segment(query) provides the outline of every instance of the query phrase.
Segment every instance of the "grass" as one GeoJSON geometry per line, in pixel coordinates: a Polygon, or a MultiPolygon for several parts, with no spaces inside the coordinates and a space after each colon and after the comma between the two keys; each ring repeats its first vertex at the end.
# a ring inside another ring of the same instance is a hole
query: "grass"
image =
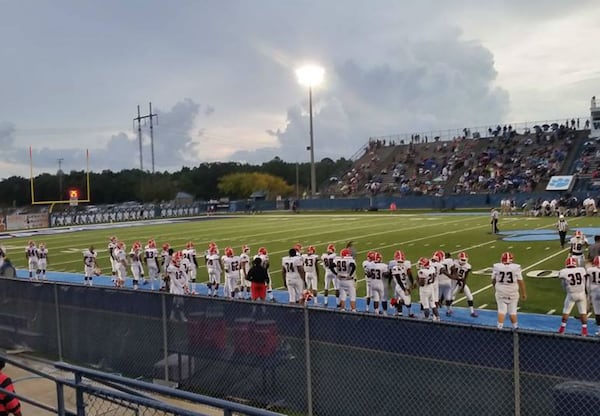
{"type": "MultiPolygon", "coordinates": [[[[175,249],[183,249],[187,241],[193,241],[200,257],[210,241],[215,241],[223,254],[225,246],[232,246],[237,254],[244,243],[250,245],[253,255],[261,245],[267,248],[271,258],[273,287],[283,287],[279,261],[295,243],[316,246],[319,254],[323,253],[328,243],[334,243],[339,251],[350,241],[354,242],[359,265],[368,250],[380,250],[385,261],[391,260],[395,250],[402,249],[414,265],[421,256],[429,257],[437,249],[451,252],[455,257],[461,250],[468,253],[473,270],[468,283],[475,295],[475,307],[487,304],[489,309],[496,308],[488,268],[500,259],[501,252],[512,251],[515,255],[515,262],[520,264],[525,272],[533,270],[557,270],[563,267],[567,251],[560,248],[557,233],[554,241],[507,242],[491,234],[488,213],[480,215],[430,215],[418,212],[402,213],[344,213],[279,214],[260,214],[156,225],[136,224],[107,229],[100,229],[41,236],[35,242],[44,241],[49,251],[49,270],[78,273],[83,273],[82,251],[91,245],[99,250],[99,263],[106,274],[109,270],[106,246],[110,235],[116,235],[130,247],[138,239],[144,244],[150,238],[156,239],[158,246],[168,241],[175,249]]],[[[558,279],[525,277],[529,300],[520,303],[521,311],[540,313],[560,313],[565,295],[558,279]]],[[[516,230],[554,230],[555,218],[534,218],[515,216],[501,218],[499,226],[504,233],[516,230]]],[[[26,268],[24,249],[30,237],[5,240],[3,244],[16,268],[26,268]]],[[[569,218],[570,228],[600,226],[600,219],[593,217],[569,218]]],[[[357,287],[359,296],[364,295],[365,283],[359,270],[357,287]]],[[[207,280],[206,269],[202,266],[198,273],[200,282],[207,280]]],[[[466,306],[465,299],[459,299],[458,306],[466,306]]]]}

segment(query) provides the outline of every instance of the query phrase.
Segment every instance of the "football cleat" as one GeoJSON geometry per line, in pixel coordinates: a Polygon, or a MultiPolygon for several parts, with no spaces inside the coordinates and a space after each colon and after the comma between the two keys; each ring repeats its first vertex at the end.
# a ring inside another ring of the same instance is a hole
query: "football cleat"
{"type": "Polygon", "coordinates": [[[565,265],[567,268],[576,267],[578,266],[578,263],[576,258],[569,256],[571,257],[567,257],[565,261],[565,265]]]}
{"type": "Polygon", "coordinates": [[[501,256],[501,262],[504,264],[509,264],[513,262],[514,258],[513,254],[510,252],[503,252],[501,256]]]}
{"type": "Polygon", "coordinates": [[[327,252],[330,253],[335,253],[336,249],[334,245],[333,244],[329,244],[327,247],[327,252]]]}
{"type": "Polygon", "coordinates": [[[596,267],[600,267],[600,256],[595,256],[592,261],[592,264],[596,267]]]}
{"type": "Polygon", "coordinates": [[[458,259],[460,264],[464,264],[468,262],[468,255],[464,252],[460,252],[458,256],[458,259]]]}
{"type": "Polygon", "coordinates": [[[345,248],[341,250],[340,255],[342,257],[351,257],[352,255],[352,254],[350,250],[351,249],[345,248]]]}
{"type": "Polygon", "coordinates": [[[474,318],[475,318],[479,317],[478,313],[475,311],[471,313],[470,316],[474,318]]]}
{"type": "Polygon", "coordinates": [[[399,262],[404,262],[406,259],[405,254],[400,250],[396,250],[394,254],[394,260],[395,260],[399,262]]]}
{"type": "Polygon", "coordinates": [[[429,259],[425,258],[426,257],[422,257],[418,259],[418,264],[420,268],[428,268],[430,267],[430,263],[429,259]]]}
{"type": "Polygon", "coordinates": [[[234,256],[234,252],[232,248],[230,247],[226,247],[225,250],[225,255],[228,257],[232,257],[234,256]]]}
{"type": "Polygon", "coordinates": [[[307,250],[307,254],[311,255],[315,254],[316,250],[314,246],[310,245],[312,246],[308,246],[307,250]]]}

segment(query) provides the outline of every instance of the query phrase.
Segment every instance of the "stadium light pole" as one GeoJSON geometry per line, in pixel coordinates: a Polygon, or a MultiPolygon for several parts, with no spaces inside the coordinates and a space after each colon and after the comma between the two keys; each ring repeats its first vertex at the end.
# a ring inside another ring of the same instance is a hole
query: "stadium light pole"
{"type": "Polygon", "coordinates": [[[309,145],[310,155],[311,198],[316,198],[316,170],[314,158],[314,141],[313,120],[312,97],[312,92],[313,88],[318,86],[323,82],[325,70],[321,67],[316,65],[306,65],[297,69],[296,72],[297,77],[300,84],[308,88],[309,94],[309,123],[310,146],[309,145]]]}

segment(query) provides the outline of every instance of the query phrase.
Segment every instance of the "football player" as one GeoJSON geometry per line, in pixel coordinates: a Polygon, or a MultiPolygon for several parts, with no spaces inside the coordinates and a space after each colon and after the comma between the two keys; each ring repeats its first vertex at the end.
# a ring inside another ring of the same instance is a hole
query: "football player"
{"type": "MultiPolygon", "coordinates": [[[[183,256],[182,252],[178,251],[173,253],[166,272],[168,276],[169,284],[169,293],[176,295],[184,295],[189,293],[189,289],[187,284],[188,278],[184,271],[180,267],[183,256]]],[[[183,310],[184,304],[184,299],[180,296],[175,296],[172,301],[172,309],[170,315],[170,320],[177,320],[178,316],[183,322],[187,321],[183,310]]]]}
{"type": "Polygon", "coordinates": [[[394,260],[390,261],[388,266],[392,277],[395,283],[395,296],[393,300],[395,304],[397,316],[403,316],[403,308],[407,307],[408,316],[412,318],[414,315],[411,310],[412,300],[411,294],[414,286],[414,281],[410,261],[406,259],[405,255],[401,250],[397,250],[394,254],[394,260]]]}
{"type": "Polygon", "coordinates": [[[368,284],[370,288],[369,291],[373,299],[374,312],[377,314],[387,315],[387,299],[385,293],[384,282],[387,278],[389,273],[388,265],[382,262],[382,254],[376,251],[374,257],[374,262],[371,263],[368,268],[368,277],[369,275],[368,284]],[[381,312],[379,308],[381,302],[382,310],[381,312]]]}
{"type": "Polygon", "coordinates": [[[305,278],[305,282],[307,290],[311,291],[314,304],[318,304],[317,293],[318,289],[319,271],[318,267],[319,259],[315,247],[311,245],[307,249],[307,253],[302,255],[302,257],[304,264],[305,278]]]}
{"type": "Polygon", "coordinates": [[[454,272],[455,280],[453,280],[454,289],[453,290],[453,300],[457,293],[464,293],[468,303],[471,317],[478,317],[478,313],[474,310],[473,295],[467,283],[467,279],[472,268],[468,261],[468,255],[464,252],[460,252],[457,260],[455,260],[454,272]]]}
{"type": "Polygon", "coordinates": [[[170,263],[174,250],[171,248],[169,243],[164,243],[162,247],[161,255],[162,267],[163,278],[161,284],[160,290],[168,291],[170,286],[169,283],[169,277],[167,271],[167,269],[170,263]]]}
{"type": "Polygon", "coordinates": [[[129,254],[130,264],[130,269],[132,273],[133,279],[133,289],[137,290],[139,287],[139,283],[140,279],[144,279],[144,272],[142,264],[142,260],[141,243],[137,241],[133,243],[131,250],[129,254]]]}
{"type": "Polygon", "coordinates": [[[419,290],[420,302],[423,308],[425,318],[428,319],[431,311],[433,321],[438,321],[440,320],[438,307],[435,298],[435,283],[437,279],[437,272],[435,268],[431,263],[430,260],[425,257],[421,257],[418,262],[418,270],[417,274],[419,283],[419,290]]]}
{"type": "Polygon", "coordinates": [[[38,259],[37,275],[36,279],[39,279],[41,277],[42,280],[46,280],[46,272],[48,260],[48,250],[43,242],[39,246],[37,253],[38,259]]]}
{"type": "Polygon", "coordinates": [[[208,295],[215,297],[218,295],[218,290],[220,285],[222,265],[221,260],[218,254],[218,249],[216,245],[211,245],[208,249],[208,254],[205,259],[206,259],[206,265],[208,273],[208,295]]]}
{"type": "Polygon", "coordinates": [[[340,293],[340,310],[346,310],[346,300],[348,296],[350,299],[350,307],[352,312],[356,312],[356,289],[355,280],[356,264],[351,252],[350,249],[345,248],[340,252],[339,256],[336,256],[333,262],[330,266],[330,270],[334,273],[338,281],[338,285],[340,293]]]}
{"type": "Polygon", "coordinates": [[[188,241],[186,245],[186,249],[182,251],[185,258],[186,257],[188,261],[188,275],[190,282],[191,286],[190,288],[192,293],[196,293],[195,287],[196,285],[197,269],[198,265],[197,258],[197,254],[194,245],[192,241],[188,241]]]}
{"type": "Polygon", "coordinates": [[[571,256],[565,260],[565,267],[559,271],[559,278],[566,291],[566,295],[564,303],[562,319],[558,332],[562,334],[565,330],[570,313],[574,305],[577,305],[582,326],[581,335],[588,336],[587,321],[587,299],[586,290],[588,286],[588,275],[586,269],[578,265],[578,260],[571,256]]]}
{"type": "Polygon", "coordinates": [[[327,307],[328,303],[329,288],[332,287],[335,292],[336,301],[336,305],[339,306],[340,293],[336,276],[334,271],[332,271],[332,266],[334,263],[336,256],[336,247],[332,244],[328,244],[326,253],[322,254],[321,258],[323,266],[325,270],[324,285],[324,306],[327,307]]]}
{"type": "Polygon", "coordinates": [[[230,246],[225,249],[225,254],[221,259],[225,275],[225,284],[224,293],[226,297],[237,298],[240,292],[240,265],[241,261],[239,256],[234,256],[234,251],[230,246]]]}
{"type": "Polygon", "coordinates": [[[38,250],[33,240],[29,240],[28,245],[25,250],[25,256],[28,262],[29,279],[31,280],[36,279],[37,281],[39,272],[38,271],[38,256],[37,254],[38,250]]]}
{"type": "MultiPolygon", "coordinates": [[[[151,283],[151,290],[155,290],[155,283],[158,279],[159,275],[158,251],[156,247],[156,243],[154,239],[150,239],[144,249],[144,261],[147,265],[149,278],[151,283]]],[[[144,280],[144,284],[148,283],[144,280]]]]}
{"type": "Polygon", "coordinates": [[[6,249],[2,246],[0,246],[0,269],[3,265],[6,257],[6,249]]]}
{"type": "Polygon", "coordinates": [[[92,282],[97,266],[96,262],[97,258],[97,254],[93,246],[88,247],[90,248],[83,252],[84,276],[84,285],[92,286],[92,282]]]}
{"type": "Polygon", "coordinates": [[[375,251],[367,251],[367,258],[363,261],[362,265],[364,277],[366,283],[365,302],[365,312],[369,312],[370,310],[371,296],[369,280],[370,282],[370,271],[375,261],[375,257],[376,253],[375,251]]]}
{"type": "Polygon", "coordinates": [[[121,288],[124,287],[126,276],[127,265],[127,261],[126,246],[124,242],[118,240],[116,250],[113,251],[113,254],[117,262],[117,271],[116,276],[113,280],[115,287],[121,288]]]}
{"type": "Polygon", "coordinates": [[[596,256],[592,259],[592,263],[586,269],[589,278],[588,282],[589,286],[589,292],[595,316],[595,320],[599,329],[595,335],[600,336],[600,256],[596,256]]]}
{"type": "Polygon", "coordinates": [[[251,282],[247,279],[247,275],[250,268],[250,247],[247,245],[243,245],[241,250],[240,259],[240,274],[241,296],[244,299],[250,299],[250,294],[251,282]]]}
{"type": "Polygon", "coordinates": [[[570,257],[574,257],[577,261],[577,265],[581,267],[585,266],[584,250],[590,245],[587,239],[580,230],[576,230],[573,237],[569,240],[570,248],[570,257]]]}
{"type": "Polygon", "coordinates": [[[116,236],[111,236],[109,239],[108,248],[107,246],[108,250],[109,259],[111,266],[111,272],[113,280],[114,282],[117,274],[118,262],[116,258],[115,253],[117,249],[117,243],[118,241],[116,236]]]}
{"type": "Polygon", "coordinates": [[[282,258],[282,273],[284,284],[288,291],[289,299],[289,303],[304,303],[304,298],[303,294],[305,276],[303,259],[298,253],[297,247],[289,249],[289,255],[282,258]]]}
{"type": "Polygon", "coordinates": [[[517,310],[519,296],[523,300],[527,299],[525,284],[522,276],[521,265],[513,263],[514,257],[511,252],[504,252],[501,256],[501,262],[494,264],[492,272],[492,282],[495,292],[495,296],[498,308],[497,325],[499,329],[503,328],[506,315],[508,312],[513,329],[518,329],[517,310]]]}

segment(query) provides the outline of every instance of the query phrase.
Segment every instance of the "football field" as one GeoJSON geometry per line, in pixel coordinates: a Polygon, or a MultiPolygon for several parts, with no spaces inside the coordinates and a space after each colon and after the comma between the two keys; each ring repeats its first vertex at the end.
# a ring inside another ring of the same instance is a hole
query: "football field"
{"type": "MultiPolygon", "coordinates": [[[[384,262],[391,260],[395,250],[403,250],[413,265],[413,273],[419,256],[430,257],[435,250],[450,252],[455,257],[461,252],[466,252],[473,268],[468,283],[475,296],[475,308],[496,309],[490,277],[492,264],[499,261],[502,252],[510,251],[514,253],[516,263],[521,264],[526,281],[528,300],[520,303],[520,311],[547,314],[561,314],[564,292],[556,276],[563,264],[569,250],[560,248],[554,217],[537,218],[517,216],[500,217],[500,235],[491,235],[489,213],[347,213],[268,214],[204,217],[166,221],[159,223],[124,223],[54,229],[47,234],[32,232],[14,233],[15,237],[1,241],[9,257],[18,269],[26,269],[25,249],[28,240],[45,243],[49,251],[49,271],[83,273],[82,251],[92,245],[97,249],[99,262],[104,274],[110,274],[107,247],[109,237],[115,235],[130,248],[135,240],[145,245],[148,239],[154,238],[159,248],[167,242],[175,249],[183,249],[188,241],[193,241],[199,257],[198,282],[204,282],[208,279],[202,256],[210,241],[216,242],[221,253],[230,245],[238,255],[242,245],[248,244],[255,255],[259,247],[267,248],[271,261],[271,273],[274,288],[283,288],[280,260],[294,244],[299,243],[304,247],[314,245],[319,255],[323,253],[329,243],[335,244],[338,252],[351,240],[356,251],[359,268],[357,275],[358,296],[365,296],[365,280],[359,264],[365,259],[367,251],[374,250],[381,252],[384,262]]],[[[592,244],[594,234],[600,234],[600,220],[596,217],[569,218],[570,230],[581,229],[592,244]]],[[[466,300],[460,294],[456,301],[456,306],[466,306],[466,300]]],[[[323,282],[321,272],[319,285],[322,290],[323,282]]]]}

